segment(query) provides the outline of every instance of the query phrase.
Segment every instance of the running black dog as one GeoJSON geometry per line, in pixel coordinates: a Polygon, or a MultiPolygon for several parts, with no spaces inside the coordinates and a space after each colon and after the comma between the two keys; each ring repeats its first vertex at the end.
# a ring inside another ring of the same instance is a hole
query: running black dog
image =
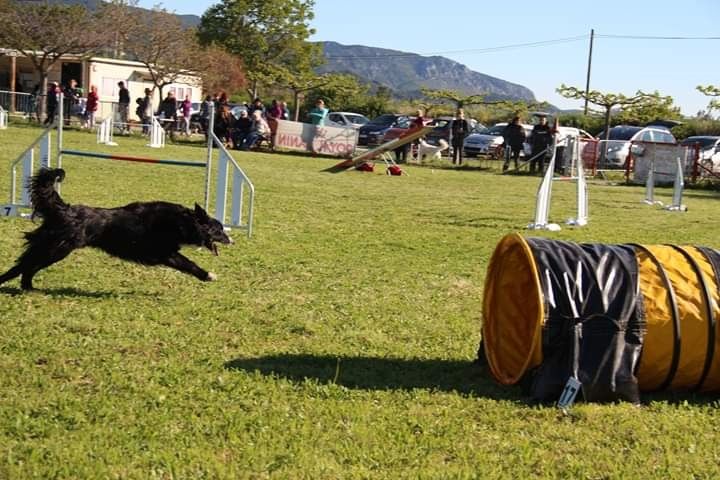
{"type": "Polygon", "coordinates": [[[16,265],[0,277],[0,284],[22,275],[21,287],[26,290],[33,289],[32,280],[37,272],[61,260],[76,249],[88,246],[98,248],[114,256],[145,265],[164,265],[192,275],[203,281],[216,281],[216,275],[201,268],[179,252],[181,245],[196,245],[205,247],[217,255],[215,242],[229,244],[233,241],[227,236],[221,223],[211,217],[196,203],[194,211],[180,205],[166,202],[139,202],[116,208],[97,208],[65,203],[55,189],[55,183],[64,180],[65,172],[61,169],[43,169],[29,181],[34,215],[40,215],[43,220],[42,225],[33,231],[26,233],[26,249],[18,259],[16,265]]]}

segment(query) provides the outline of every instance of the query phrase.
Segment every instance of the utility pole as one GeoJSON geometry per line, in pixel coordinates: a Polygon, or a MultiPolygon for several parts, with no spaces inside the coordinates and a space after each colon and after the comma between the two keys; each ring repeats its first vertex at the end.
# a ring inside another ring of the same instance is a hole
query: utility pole
{"type": "Polygon", "coordinates": [[[584,115],[587,116],[588,110],[588,102],[587,93],[589,93],[590,85],[591,66],[594,36],[594,29],[591,29],[589,49],[588,62],[587,71],[586,92],[584,108],[584,115]]]}

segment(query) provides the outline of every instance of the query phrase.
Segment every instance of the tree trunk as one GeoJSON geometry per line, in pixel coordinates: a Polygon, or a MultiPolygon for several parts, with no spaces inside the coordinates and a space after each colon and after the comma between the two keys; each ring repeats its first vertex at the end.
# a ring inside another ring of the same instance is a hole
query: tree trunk
{"type": "Polygon", "coordinates": [[[300,101],[300,92],[298,91],[294,91],[294,98],[295,108],[294,117],[294,121],[297,122],[299,121],[300,101]]]}
{"type": "Polygon", "coordinates": [[[40,74],[40,83],[41,87],[40,94],[36,99],[36,106],[37,110],[38,120],[42,121],[46,113],[47,102],[48,84],[48,78],[47,71],[41,69],[40,74]]]}

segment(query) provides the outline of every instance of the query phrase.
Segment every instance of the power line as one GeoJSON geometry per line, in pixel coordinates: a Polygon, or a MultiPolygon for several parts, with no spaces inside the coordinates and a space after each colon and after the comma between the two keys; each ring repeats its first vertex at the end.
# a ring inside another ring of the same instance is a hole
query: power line
{"type": "MultiPolygon", "coordinates": [[[[329,55],[325,57],[329,59],[380,60],[380,59],[403,58],[422,56],[430,56],[460,54],[475,54],[490,53],[515,49],[540,47],[580,41],[588,39],[590,35],[578,35],[580,36],[569,37],[547,40],[482,48],[419,53],[414,53],[402,52],[383,54],[369,55],[329,55]]],[[[638,40],[680,40],[684,41],[711,40],[720,40],[720,37],[663,36],[622,35],[615,34],[595,34],[595,38],[638,40]]]]}
{"type": "Polygon", "coordinates": [[[651,36],[629,35],[600,34],[599,34],[595,38],[622,39],[645,40],[720,40],[720,37],[700,37],[678,36],[651,36]]]}
{"type": "Polygon", "coordinates": [[[499,46],[476,49],[470,49],[446,51],[419,53],[412,53],[402,52],[386,54],[353,56],[351,55],[331,55],[325,57],[328,59],[340,59],[344,58],[359,59],[378,59],[441,55],[456,54],[479,53],[487,53],[522,48],[538,47],[543,46],[574,42],[587,39],[589,35],[582,35],[580,36],[570,37],[526,43],[505,45],[499,46]]]}

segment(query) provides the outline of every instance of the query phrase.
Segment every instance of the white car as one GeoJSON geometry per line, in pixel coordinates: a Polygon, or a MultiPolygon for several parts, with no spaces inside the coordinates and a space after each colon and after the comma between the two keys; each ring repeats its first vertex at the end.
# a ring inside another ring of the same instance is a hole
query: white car
{"type": "Polygon", "coordinates": [[[687,147],[695,148],[695,146],[699,147],[699,161],[706,166],[714,171],[720,171],[720,137],[716,136],[691,136],[682,141],[680,144],[687,147]]]}
{"type": "MultiPolygon", "coordinates": [[[[599,164],[600,168],[623,168],[629,155],[632,142],[646,142],[676,144],[676,139],[667,129],[660,127],[645,127],[621,125],[610,128],[608,145],[603,146],[605,139],[604,131],[597,136],[600,143],[599,153],[600,157],[599,164]]],[[[633,148],[637,148],[639,152],[633,151],[634,154],[640,154],[641,146],[636,144],[633,148]]]]}
{"type": "MultiPolygon", "coordinates": [[[[465,138],[463,148],[465,156],[472,157],[482,155],[498,156],[502,154],[500,147],[504,142],[503,133],[508,123],[502,122],[469,135],[465,138]]],[[[528,139],[532,130],[533,126],[528,124],[521,124],[528,139]]],[[[525,155],[531,150],[527,141],[524,145],[524,151],[520,155],[525,155]]]]}
{"type": "Polygon", "coordinates": [[[329,112],[327,125],[343,127],[349,127],[359,129],[363,125],[369,122],[369,119],[363,115],[357,113],[347,112],[329,112]]]}

